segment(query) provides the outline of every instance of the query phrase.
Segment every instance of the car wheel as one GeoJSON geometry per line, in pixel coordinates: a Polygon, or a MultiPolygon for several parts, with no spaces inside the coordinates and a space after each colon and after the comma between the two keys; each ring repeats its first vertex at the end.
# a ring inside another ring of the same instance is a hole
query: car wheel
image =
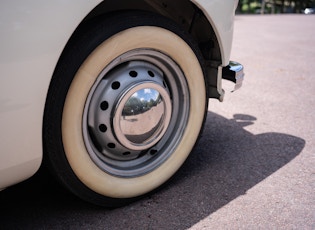
{"type": "Polygon", "coordinates": [[[164,183],[178,170],[190,153],[198,137],[206,114],[207,100],[205,83],[200,54],[194,41],[175,24],[166,18],[146,13],[134,12],[110,16],[81,27],[75,34],[67,46],[57,66],[49,89],[44,118],[44,135],[45,157],[53,171],[66,187],[80,197],[95,204],[114,207],[126,204],[155,189],[164,183]]]}

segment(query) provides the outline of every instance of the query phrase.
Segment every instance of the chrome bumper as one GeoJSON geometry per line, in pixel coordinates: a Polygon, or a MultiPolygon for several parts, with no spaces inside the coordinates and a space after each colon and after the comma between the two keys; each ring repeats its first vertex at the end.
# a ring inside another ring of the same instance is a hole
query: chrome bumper
{"type": "Polygon", "coordinates": [[[244,77],[243,65],[242,65],[239,63],[232,61],[230,61],[229,65],[223,68],[222,71],[222,78],[233,82],[235,83],[234,91],[238,89],[242,86],[242,84],[244,77]]]}

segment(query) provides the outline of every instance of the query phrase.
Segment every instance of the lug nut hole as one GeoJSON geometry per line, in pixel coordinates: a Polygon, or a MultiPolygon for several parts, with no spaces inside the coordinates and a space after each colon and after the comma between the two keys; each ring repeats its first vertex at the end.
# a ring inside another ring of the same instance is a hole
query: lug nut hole
{"type": "Polygon", "coordinates": [[[116,147],[114,143],[109,143],[107,144],[108,148],[112,148],[112,149],[116,147]]]}
{"type": "Polygon", "coordinates": [[[103,101],[100,105],[101,110],[105,111],[106,110],[107,110],[109,105],[107,101],[103,101]]]}
{"type": "Polygon", "coordinates": [[[153,149],[151,151],[150,149],[150,154],[153,155],[157,153],[157,150],[153,149]]]}
{"type": "Polygon", "coordinates": [[[120,88],[120,82],[116,81],[114,82],[113,82],[111,86],[112,88],[112,89],[116,90],[120,88]]]}
{"type": "Polygon", "coordinates": [[[135,71],[131,71],[130,70],[129,75],[134,78],[137,77],[138,73],[135,71]]]}
{"type": "Polygon", "coordinates": [[[99,126],[99,130],[104,133],[107,131],[107,126],[103,124],[100,124],[99,126]]]}
{"type": "Polygon", "coordinates": [[[148,73],[150,77],[154,77],[155,76],[153,72],[152,71],[148,71],[148,73]]]}

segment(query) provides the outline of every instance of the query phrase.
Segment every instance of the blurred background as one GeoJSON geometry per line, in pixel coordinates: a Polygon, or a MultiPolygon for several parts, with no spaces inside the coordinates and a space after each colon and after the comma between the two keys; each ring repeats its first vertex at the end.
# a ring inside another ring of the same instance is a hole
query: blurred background
{"type": "Polygon", "coordinates": [[[284,13],[315,14],[315,0],[239,0],[239,4],[237,9],[237,13],[240,14],[277,14],[284,13]]]}

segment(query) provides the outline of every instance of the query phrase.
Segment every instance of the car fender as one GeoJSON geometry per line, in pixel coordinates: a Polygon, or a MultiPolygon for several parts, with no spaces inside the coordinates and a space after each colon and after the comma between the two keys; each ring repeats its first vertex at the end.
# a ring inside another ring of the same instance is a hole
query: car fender
{"type": "Polygon", "coordinates": [[[74,5],[72,1],[42,1],[30,0],[26,5],[19,1],[3,0],[0,4],[0,29],[1,33],[0,44],[0,123],[1,134],[0,143],[1,148],[0,161],[0,189],[19,182],[33,175],[40,166],[42,158],[42,122],[46,95],[55,66],[64,47],[74,30],[86,15],[102,1],[100,0],[77,0],[74,5]],[[25,87],[31,83],[32,87],[25,87]]]}
{"type": "Polygon", "coordinates": [[[234,20],[234,13],[238,3],[238,0],[224,0],[225,1],[219,0],[191,0],[204,14],[208,20],[212,27],[215,33],[220,47],[222,63],[222,66],[226,66],[229,64],[232,45],[233,34],[234,20]],[[235,2],[232,5],[231,2],[235,2]],[[231,3],[227,4],[228,1],[231,3]]]}

